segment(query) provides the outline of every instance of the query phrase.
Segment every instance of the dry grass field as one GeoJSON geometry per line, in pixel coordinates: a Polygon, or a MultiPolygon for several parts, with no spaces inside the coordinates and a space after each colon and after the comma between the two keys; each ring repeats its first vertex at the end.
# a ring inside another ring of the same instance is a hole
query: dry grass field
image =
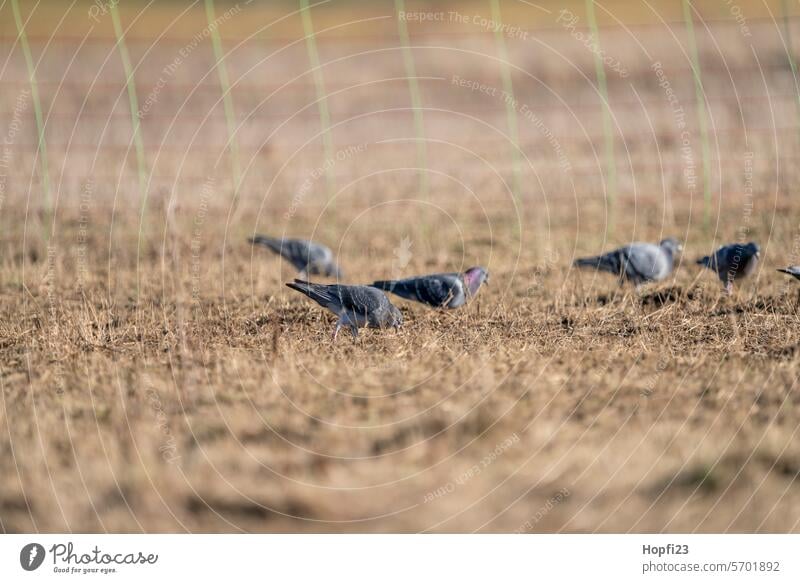
{"type": "Polygon", "coordinates": [[[225,67],[221,76],[203,3],[122,3],[119,14],[126,42],[118,47],[110,11],[89,16],[92,4],[19,2],[37,85],[34,92],[10,1],[0,1],[0,522],[3,532],[377,532],[787,532],[800,530],[800,392],[800,286],[774,270],[800,260],[800,109],[787,45],[800,34],[800,22],[790,16],[788,37],[779,2],[695,3],[693,12],[703,108],[690,67],[693,52],[679,3],[597,3],[610,115],[605,123],[584,5],[501,1],[502,21],[520,28],[494,32],[479,19],[496,19],[490,2],[406,3],[405,10],[444,14],[444,21],[402,22],[393,3],[332,2],[313,8],[306,23],[293,3],[216,4],[225,67]],[[344,333],[332,344],[333,316],[283,285],[295,275],[289,265],[245,240],[261,232],[316,239],[333,247],[350,283],[486,265],[492,281],[468,307],[444,314],[393,297],[406,319],[401,332],[364,330],[356,342],[344,333]],[[676,235],[686,246],[673,278],[637,292],[607,276],[571,269],[572,259],[634,240],[657,240],[676,235]],[[750,240],[762,244],[762,266],[728,298],[714,275],[693,263],[721,243],[750,240]],[[136,143],[125,60],[132,65],[141,141],[136,143]],[[36,105],[41,106],[44,141],[38,142],[36,105]]]}

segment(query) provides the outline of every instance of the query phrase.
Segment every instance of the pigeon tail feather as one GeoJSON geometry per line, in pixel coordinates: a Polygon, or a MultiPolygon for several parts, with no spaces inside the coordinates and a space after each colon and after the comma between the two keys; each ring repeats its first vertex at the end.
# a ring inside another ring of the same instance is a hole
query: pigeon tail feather
{"type": "Polygon", "coordinates": [[[574,261],[574,265],[580,267],[591,267],[611,271],[616,271],[617,267],[616,262],[612,261],[609,255],[603,255],[599,256],[589,257],[583,258],[579,258],[574,261]]]}
{"type": "Polygon", "coordinates": [[[706,267],[710,267],[711,261],[712,260],[711,256],[705,256],[695,261],[697,265],[701,265],[706,267]]]}
{"type": "Polygon", "coordinates": [[[322,305],[324,305],[334,299],[332,295],[326,290],[326,286],[322,286],[300,279],[295,279],[294,282],[286,283],[287,287],[291,288],[304,294],[322,305]]]}
{"type": "Polygon", "coordinates": [[[283,240],[261,235],[251,237],[247,240],[252,244],[257,244],[268,248],[276,252],[280,253],[281,248],[284,244],[283,240]]]}

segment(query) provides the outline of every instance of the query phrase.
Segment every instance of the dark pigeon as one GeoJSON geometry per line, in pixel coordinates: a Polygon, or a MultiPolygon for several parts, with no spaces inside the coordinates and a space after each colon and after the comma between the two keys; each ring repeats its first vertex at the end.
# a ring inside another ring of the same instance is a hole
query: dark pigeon
{"type": "Polygon", "coordinates": [[[306,295],[339,317],[333,335],[335,341],[340,329],[345,325],[350,328],[354,338],[358,336],[358,328],[362,327],[385,328],[393,327],[398,330],[403,322],[402,314],[389,300],[387,296],[381,291],[372,287],[356,285],[323,285],[295,279],[293,283],[286,283],[287,286],[306,295]]]}
{"type": "Polygon", "coordinates": [[[757,268],[760,257],[760,248],[756,243],[750,242],[746,244],[733,244],[720,247],[714,254],[697,259],[696,263],[714,271],[718,276],[727,292],[731,293],[734,281],[751,275],[757,268]]]}
{"type": "Polygon", "coordinates": [[[298,271],[301,279],[311,275],[317,275],[329,277],[341,278],[343,274],[335,262],[332,251],[327,246],[311,241],[299,239],[275,238],[260,235],[248,239],[251,244],[263,246],[280,255],[292,264],[298,271]]]}
{"type": "Polygon", "coordinates": [[[419,302],[435,308],[445,308],[452,309],[460,307],[477,294],[482,284],[488,282],[488,271],[482,267],[473,267],[462,273],[456,273],[434,274],[397,280],[377,281],[372,284],[373,287],[395,294],[405,299],[419,302]]]}
{"type": "Polygon", "coordinates": [[[781,268],[776,271],[783,273],[790,275],[799,280],[800,280],[800,266],[790,266],[786,268],[781,268]]]}

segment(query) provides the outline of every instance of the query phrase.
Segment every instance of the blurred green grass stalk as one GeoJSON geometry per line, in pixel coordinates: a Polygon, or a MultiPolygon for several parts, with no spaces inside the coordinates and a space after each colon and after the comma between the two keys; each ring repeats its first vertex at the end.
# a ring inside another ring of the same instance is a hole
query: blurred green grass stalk
{"type": "Polygon", "coordinates": [[[594,50],[594,57],[597,82],[603,104],[603,116],[604,148],[606,160],[606,182],[605,186],[608,212],[607,235],[612,235],[615,229],[616,217],[617,181],[615,155],[615,147],[611,113],[604,64],[599,51],[600,41],[594,6],[594,0],[586,0],[587,20],[598,50],[594,50]]]}
{"type": "MultiPolygon", "coordinates": [[[[42,110],[33,60],[25,29],[19,9],[18,0],[12,0],[11,4],[15,22],[23,52],[29,78],[38,136],[38,153],[44,198],[43,202],[45,215],[45,224],[51,212],[51,192],[49,174],[49,168],[42,110]]],[[[49,231],[43,228],[45,241],[49,240],[49,231]]]]}
{"type": "MultiPolygon", "coordinates": [[[[145,224],[145,217],[148,196],[147,187],[148,180],[144,148],[141,133],[138,100],[133,69],[125,41],[125,36],[116,2],[110,4],[110,12],[118,48],[125,75],[131,116],[133,136],[137,160],[138,178],[141,202],[139,229],[137,248],[137,264],[140,259],[143,240],[142,232],[145,224]]],[[[139,275],[137,270],[136,285],[136,292],[137,304],[141,293],[139,275]]]]}
{"type": "MultiPolygon", "coordinates": [[[[330,129],[330,118],[324,81],[320,64],[314,29],[309,7],[308,0],[300,0],[301,16],[306,42],[308,55],[312,70],[318,105],[323,143],[324,153],[326,160],[335,160],[330,129]]],[[[335,182],[332,170],[328,169],[325,174],[328,191],[328,198],[332,199],[335,193],[335,182]]]]}
{"type": "Polygon", "coordinates": [[[518,208],[521,200],[522,182],[522,165],[520,149],[516,103],[508,58],[508,54],[503,31],[501,26],[502,16],[498,0],[490,0],[492,19],[498,24],[495,28],[495,36],[499,57],[502,62],[501,74],[505,97],[504,101],[506,109],[508,128],[512,144],[513,166],[513,195],[518,208]]]}
{"type": "MultiPolygon", "coordinates": [[[[413,111],[415,132],[417,140],[417,163],[419,167],[420,193],[425,200],[429,200],[429,190],[427,158],[427,151],[425,138],[423,112],[419,85],[417,79],[415,62],[410,46],[410,42],[407,25],[404,19],[397,17],[398,33],[401,41],[404,66],[408,82],[413,111]]],[[[405,11],[405,0],[395,0],[395,15],[405,11]]]]}
{"type": "Polygon", "coordinates": [[[710,148],[707,124],[707,116],[704,90],[698,53],[691,6],[688,0],[683,0],[683,11],[690,51],[692,69],[696,93],[697,114],[701,137],[703,164],[704,221],[704,226],[707,230],[710,226],[712,205],[711,196],[711,171],[710,148]]]}
{"type": "Polygon", "coordinates": [[[205,0],[205,9],[219,81],[223,99],[223,105],[228,135],[228,146],[231,158],[232,175],[234,187],[233,198],[231,206],[231,213],[235,210],[238,203],[241,179],[238,144],[236,138],[236,122],[235,111],[226,64],[222,47],[221,37],[216,21],[214,0],[205,0]]]}

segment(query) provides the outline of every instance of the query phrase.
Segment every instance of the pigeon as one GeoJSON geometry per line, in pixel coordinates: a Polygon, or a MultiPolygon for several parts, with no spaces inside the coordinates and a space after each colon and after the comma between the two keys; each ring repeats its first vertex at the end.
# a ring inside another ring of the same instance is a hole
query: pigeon
{"type": "Polygon", "coordinates": [[[578,267],[589,267],[608,272],[619,276],[621,285],[626,280],[632,282],[637,288],[644,283],[663,280],[673,271],[675,254],[683,248],[675,238],[667,238],[656,244],[635,242],[600,256],[576,259],[574,265],[578,267]]]}
{"type": "Polygon", "coordinates": [[[304,294],[332,312],[339,317],[334,330],[333,339],[336,340],[339,330],[344,326],[349,327],[355,340],[358,335],[358,328],[363,327],[386,328],[393,327],[398,330],[404,321],[401,312],[394,306],[383,292],[372,287],[359,285],[327,285],[308,282],[296,278],[293,283],[286,283],[288,287],[304,294]]]}
{"type": "Polygon", "coordinates": [[[435,308],[445,308],[452,309],[460,307],[477,294],[482,284],[488,283],[489,277],[488,271],[482,267],[473,267],[462,273],[453,273],[435,274],[398,280],[376,281],[371,286],[393,293],[405,299],[419,302],[435,308]]]}
{"type": "Polygon", "coordinates": [[[778,269],[777,271],[783,273],[793,276],[795,278],[800,280],[800,266],[788,266],[790,267],[778,269]]]}
{"type": "Polygon", "coordinates": [[[699,259],[695,262],[716,272],[727,293],[731,293],[734,280],[748,276],[756,270],[760,256],[760,248],[756,243],[750,242],[746,244],[737,243],[720,247],[714,254],[699,259]]]}
{"type": "Polygon", "coordinates": [[[288,260],[298,271],[301,278],[305,278],[309,275],[319,275],[329,277],[342,278],[342,272],[334,261],[333,252],[326,246],[311,241],[299,239],[275,238],[259,235],[249,239],[250,243],[264,246],[288,260]]]}

